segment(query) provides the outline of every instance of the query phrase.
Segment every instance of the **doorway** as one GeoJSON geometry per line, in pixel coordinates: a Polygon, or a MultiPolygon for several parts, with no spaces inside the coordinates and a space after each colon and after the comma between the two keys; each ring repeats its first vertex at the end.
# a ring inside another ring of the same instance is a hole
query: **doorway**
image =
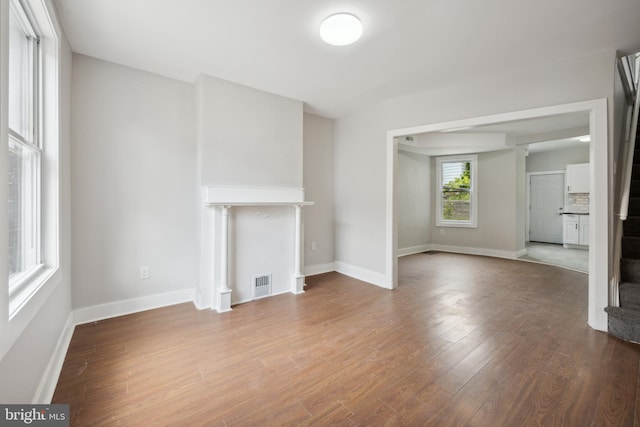
{"type": "MultiPolygon", "coordinates": [[[[588,323],[592,328],[603,331],[607,330],[608,317],[604,309],[608,304],[609,296],[608,284],[611,277],[609,266],[609,229],[608,225],[609,193],[608,185],[609,179],[609,160],[607,99],[599,99],[512,112],[397,129],[387,131],[387,179],[386,192],[387,196],[386,217],[386,272],[383,286],[392,289],[397,287],[398,273],[398,230],[396,206],[396,177],[398,142],[399,137],[423,133],[438,133],[497,123],[508,123],[520,120],[534,119],[581,112],[589,115],[589,156],[592,160],[590,166],[590,212],[591,224],[589,236],[589,276],[588,323]]],[[[524,220],[522,226],[524,238],[524,220]]]]}
{"type": "Polygon", "coordinates": [[[529,179],[529,241],[535,242],[561,244],[563,243],[563,221],[562,217],[564,204],[564,186],[565,176],[564,172],[558,172],[556,173],[530,174],[529,179]]]}

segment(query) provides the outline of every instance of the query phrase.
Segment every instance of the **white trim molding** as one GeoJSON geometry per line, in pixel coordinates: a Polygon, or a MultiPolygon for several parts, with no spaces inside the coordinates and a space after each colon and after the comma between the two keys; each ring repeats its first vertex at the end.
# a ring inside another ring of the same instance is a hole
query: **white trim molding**
{"type": "Polygon", "coordinates": [[[136,298],[91,306],[77,309],[73,311],[73,320],[76,325],[97,321],[110,318],[173,305],[189,302],[194,302],[194,288],[187,289],[136,298]]]}
{"type": "Polygon", "coordinates": [[[390,289],[387,285],[386,278],[384,274],[338,261],[334,261],[335,271],[348,276],[383,288],[390,289]]]}
{"type": "Polygon", "coordinates": [[[590,162],[590,207],[591,223],[589,241],[589,272],[588,323],[592,328],[607,332],[608,318],[604,308],[608,305],[609,293],[608,287],[613,275],[609,265],[610,257],[609,218],[614,212],[609,202],[610,162],[607,102],[605,98],[477,117],[391,130],[387,131],[386,228],[385,265],[386,269],[384,282],[392,288],[397,286],[398,255],[397,242],[398,230],[396,208],[397,198],[396,191],[398,139],[408,135],[437,132],[464,127],[471,127],[529,119],[561,114],[583,112],[589,114],[589,130],[591,141],[589,146],[590,162]]]}
{"type": "Polygon", "coordinates": [[[403,248],[399,248],[397,251],[397,256],[400,257],[411,255],[419,253],[426,252],[432,250],[432,245],[430,244],[423,244],[425,245],[420,245],[411,247],[403,248]]]}
{"type": "Polygon", "coordinates": [[[492,249],[446,245],[435,244],[431,245],[431,251],[437,251],[455,253],[472,255],[485,256],[508,259],[516,259],[526,254],[526,249],[518,251],[508,251],[492,249]]]}
{"type": "Polygon", "coordinates": [[[231,206],[254,205],[312,205],[314,202],[304,202],[304,188],[280,187],[251,187],[229,186],[205,186],[203,189],[203,201],[205,205],[226,205],[231,206]]]}
{"type": "Polygon", "coordinates": [[[436,157],[436,227],[458,227],[477,228],[477,207],[478,203],[477,188],[477,180],[478,158],[477,154],[465,154],[467,155],[441,156],[436,157]],[[469,209],[470,217],[468,220],[448,220],[443,218],[443,190],[444,186],[443,165],[447,163],[468,163],[470,166],[470,187],[467,193],[470,197],[469,209]]]}
{"type": "Polygon", "coordinates": [[[43,375],[33,399],[33,404],[49,404],[53,397],[64,362],[75,328],[73,312],[70,312],[68,316],[53,353],[43,375]]]}
{"type": "Polygon", "coordinates": [[[309,265],[304,267],[304,273],[306,276],[310,276],[322,274],[336,271],[335,263],[330,263],[313,265],[309,265]]]}

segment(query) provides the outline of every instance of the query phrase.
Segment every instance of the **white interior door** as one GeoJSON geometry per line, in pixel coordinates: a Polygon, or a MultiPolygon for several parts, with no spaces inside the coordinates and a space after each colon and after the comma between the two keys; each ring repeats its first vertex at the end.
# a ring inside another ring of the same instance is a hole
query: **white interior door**
{"type": "Polygon", "coordinates": [[[554,243],[563,244],[563,221],[562,217],[564,202],[564,173],[553,173],[555,174],[533,175],[530,176],[530,223],[529,240],[539,242],[554,243]]]}

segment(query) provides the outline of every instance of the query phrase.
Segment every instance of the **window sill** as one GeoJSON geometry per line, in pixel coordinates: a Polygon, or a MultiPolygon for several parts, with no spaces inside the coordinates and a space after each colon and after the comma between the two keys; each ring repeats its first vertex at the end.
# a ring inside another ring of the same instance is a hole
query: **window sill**
{"type": "Polygon", "coordinates": [[[12,291],[9,300],[9,320],[12,320],[29,301],[47,282],[53,275],[57,271],[57,267],[47,267],[43,265],[38,266],[16,278],[12,284],[12,291]]]}
{"type": "Polygon", "coordinates": [[[457,228],[478,228],[477,224],[467,223],[460,223],[450,222],[452,223],[446,222],[448,223],[438,223],[437,222],[436,227],[457,228]]]}

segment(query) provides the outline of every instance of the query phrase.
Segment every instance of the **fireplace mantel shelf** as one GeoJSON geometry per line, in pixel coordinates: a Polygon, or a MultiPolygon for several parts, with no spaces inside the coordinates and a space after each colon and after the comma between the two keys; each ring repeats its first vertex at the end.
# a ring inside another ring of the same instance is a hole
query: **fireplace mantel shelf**
{"type": "Polygon", "coordinates": [[[309,206],[315,202],[304,200],[304,189],[292,187],[250,187],[228,186],[205,186],[203,189],[203,201],[206,206],[309,206]]]}
{"type": "Polygon", "coordinates": [[[310,206],[314,204],[314,201],[288,202],[278,201],[250,202],[228,201],[219,201],[215,202],[206,202],[206,206],[310,206]]]}

